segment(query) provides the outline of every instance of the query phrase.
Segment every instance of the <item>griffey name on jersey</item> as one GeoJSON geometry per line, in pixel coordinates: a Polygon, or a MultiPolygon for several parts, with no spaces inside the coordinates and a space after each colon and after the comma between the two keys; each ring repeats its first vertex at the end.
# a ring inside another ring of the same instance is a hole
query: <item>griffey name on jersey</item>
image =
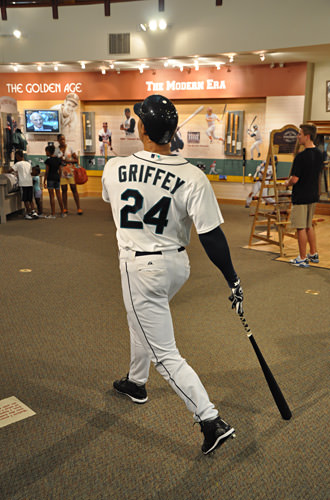
{"type": "Polygon", "coordinates": [[[138,182],[151,184],[157,186],[174,194],[186,181],[172,173],[156,167],[145,165],[132,164],[130,165],[123,165],[118,168],[118,179],[120,183],[129,182],[138,182]]]}

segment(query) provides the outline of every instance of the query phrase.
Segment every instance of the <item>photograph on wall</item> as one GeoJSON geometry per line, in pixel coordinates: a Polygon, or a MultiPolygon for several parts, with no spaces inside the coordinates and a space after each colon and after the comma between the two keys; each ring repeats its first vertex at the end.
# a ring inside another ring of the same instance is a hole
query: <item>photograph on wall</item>
{"type": "Polygon", "coordinates": [[[330,112],[330,81],[327,81],[326,84],[326,111],[329,112],[330,112]]]}

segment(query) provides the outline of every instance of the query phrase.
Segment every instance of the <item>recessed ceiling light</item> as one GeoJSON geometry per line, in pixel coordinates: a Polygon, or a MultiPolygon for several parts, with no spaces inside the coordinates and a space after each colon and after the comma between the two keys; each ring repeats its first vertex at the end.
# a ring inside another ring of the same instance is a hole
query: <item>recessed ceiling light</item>
{"type": "Polygon", "coordinates": [[[17,38],[19,39],[21,36],[21,31],[16,29],[13,31],[13,35],[17,38]]]}
{"type": "Polygon", "coordinates": [[[167,22],[163,19],[161,20],[160,20],[158,25],[160,30],[165,30],[167,27],[167,22]]]}
{"type": "Polygon", "coordinates": [[[149,29],[152,31],[156,31],[157,29],[157,21],[155,20],[151,20],[149,23],[149,29]]]}

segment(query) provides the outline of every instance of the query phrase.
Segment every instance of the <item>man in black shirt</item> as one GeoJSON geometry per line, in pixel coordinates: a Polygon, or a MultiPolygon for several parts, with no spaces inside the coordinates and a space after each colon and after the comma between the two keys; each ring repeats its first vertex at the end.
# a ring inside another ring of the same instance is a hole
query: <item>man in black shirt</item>
{"type": "Polygon", "coordinates": [[[303,151],[297,154],[294,160],[290,176],[284,185],[292,187],[292,197],[291,226],[297,229],[299,256],[289,262],[297,267],[309,267],[309,262],[319,263],[319,258],[316,246],[316,241],[314,229],[312,225],[312,221],[316,205],[319,199],[319,185],[320,175],[323,168],[323,160],[321,151],[315,147],[314,142],[317,131],[315,124],[302,124],[298,135],[299,143],[305,147],[303,151]],[[306,254],[308,241],[310,248],[310,254],[306,254]]]}

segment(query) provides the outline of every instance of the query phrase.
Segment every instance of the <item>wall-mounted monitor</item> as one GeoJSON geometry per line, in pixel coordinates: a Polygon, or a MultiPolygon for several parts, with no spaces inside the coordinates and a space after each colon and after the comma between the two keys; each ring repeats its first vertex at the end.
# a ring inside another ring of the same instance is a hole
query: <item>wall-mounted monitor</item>
{"type": "Polygon", "coordinates": [[[59,110],[47,109],[49,110],[35,109],[24,109],[25,121],[25,130],[27,133],[40,134],[56,134],[60,133],[60,119],[59,110]]]}

